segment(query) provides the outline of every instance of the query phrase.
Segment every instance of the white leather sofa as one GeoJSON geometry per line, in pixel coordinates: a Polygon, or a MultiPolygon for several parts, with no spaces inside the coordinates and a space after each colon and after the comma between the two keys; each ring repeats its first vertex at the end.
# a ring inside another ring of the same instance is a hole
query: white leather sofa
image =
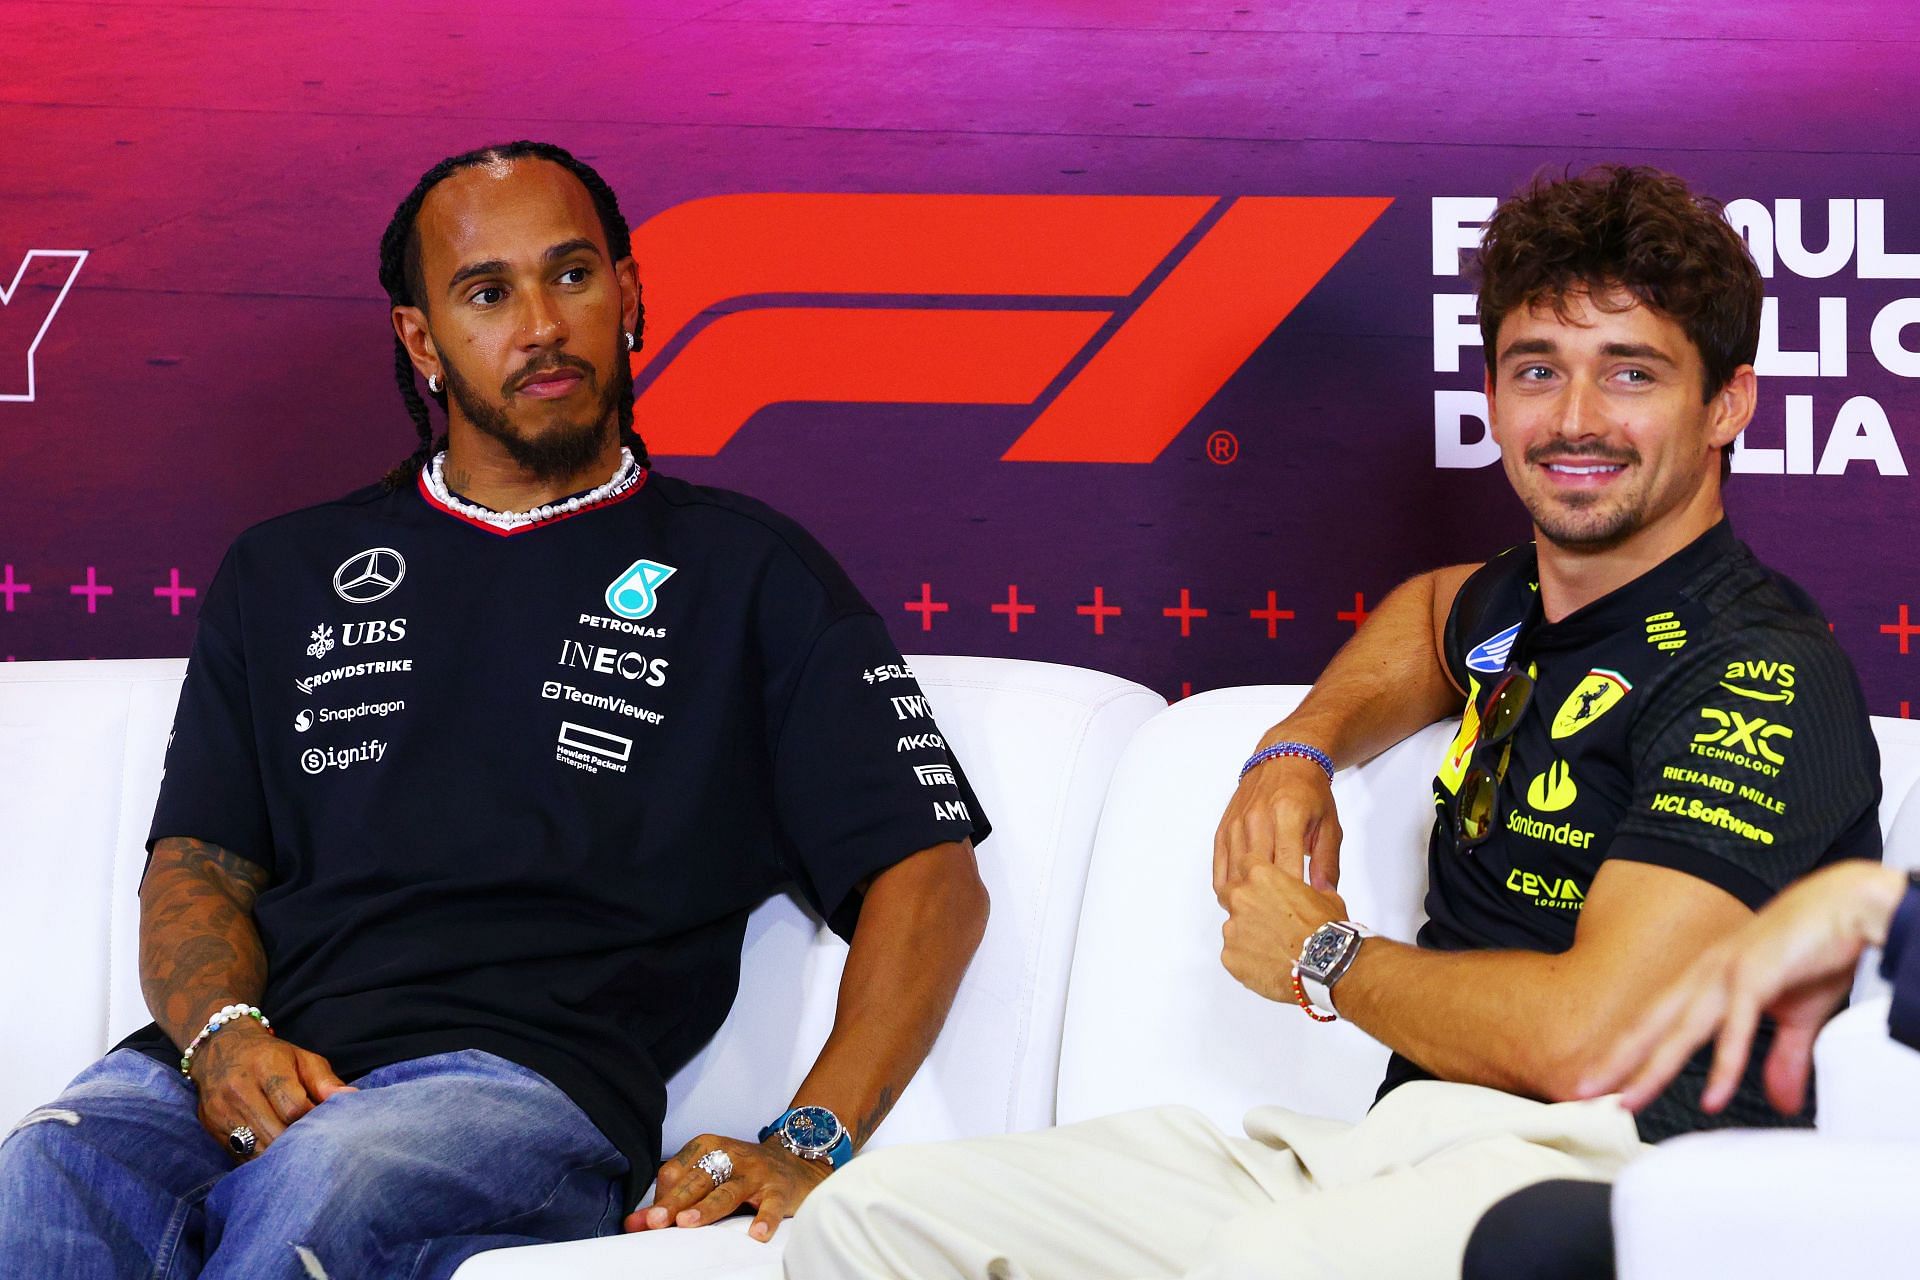
{"type": "MultiPolygon", "coordinates": [[[[1166,706],[1160,695],[1110,675],[1054,664],[962,657],[920,657],[909,660],[996,828],[979,859],[993,905],[989,928],[931,1056],[872,1141],[881,1144],[981,1135],[1051,1125],[1067,977],[1088,861],[1113,766],[1136,728],[1166,706]]],[[[47,1101],[84,1065],[149,1019],[137,980],[137,884],[184,660],[0,664],[0,961],[11,978],[0,984],[0,1024],[17,1030],[0,1041],[0,1125],[47,1101]]],[[[783,1109],[829,1031],[845,946],[792,899],[770,900],[750,919],[740,997],[714,1041],[670,1081],[665,1150],[707,1131],[749,1136],[783,1109]]],[[[749,1241],[739,1220],[709,1229],[502,1251],[472,1259],[462,1278],[626,1275],[638,1267],[651,1277],[778,1273],[778,1250],[749,1241]]]]}
{"type": "MultiPolygon", "coordinates": [[[[1347,1023],[1322,1025],[1246,992],[1219,965],[1221,915],[1207,876],[1211,836],[1250,744],[1304,695],[1304,688],[1270,686],[1215,690],[1176,703],[1140,729],[1117,767],[1087,881],[1063,1037],[1057,1110],[1060,1123],[1171,1101],[1192,1106],[1232,1132],[1250,1105],[1275,1102],[1308,1112],[1357,1120],[1371,1102],[1388,1056],[1385,1048],[1347,1023]]],[[[1920,1201],[1920,1054],[1888,1038],[1886,986],[1876,973],[1878,952],[1864,958],[1855,986],[1855,1006],[1827,1026],[1816,1048],[1819,1131],[1729,1132],[1676,1138],[1628,1167],[1617,1188],[1614,1213],[1621,1280],[1695,1280],[1710,1276],[1911,1274],[1911,1207],[1920,1201]]],[[[1352,915],[1387,936],[1410,940],[1422,921],[1431,775],[1457,724],[1432,726],[1374,760],[1337,776],[1334,786],[1344,834],[1340,884],[1352,915]]],[[[1874,718],[1884,790],[1880,814],[1889,865],[1920,867],[1920,721],[1874,718]]]]}
{"type": "MultiPolygon", "coordinates": [[[[1138,1106],[1184,1101],[1231,1129],[1256,1102],[1356,1118],[1371,1100],[1387,1051],[1346,1023],[1323,1026],[1244,992],[1218,965],[1220,913],[1208,886],[1211,831],[1250,743],[1303,695],[1301,687],[1254,687],[1207,692],[1168,708],[1151,692],[1096,672],[1004,660],[923,657],[912,659],[997,828],[980,855],[994,905],[987,936],[931,1059],[873,1141],[882,1145],[1032,1128],[1138,1106]]],[[[181,662],[0,664],[0,955],[14,977],[0,986],[4,1025],[36,1030],[0,1043],[0,1122],[42,1102],[117,1037],[146,1020],[134,972],[134,888],[181,662]]],[[[1831,1025],[1820,1043],[1820,1134],[1725,1134],[1678,1140],[1631,1167],[1615,1204],[1623,1276],[1733,1274],[1716,1249],[1751,1226],[1767,1240],[1747,1273],[1773,1274],[1786,1257],[1833,1261],[1835,1223],[1844,1222],[1844,1252],[1871,1272],[1903,1257],[1904,1208],[1920,1193],[1920,1055],[1886,1040],[1883,986],[1863,968],[1855,1009],[1831,1025]]],[[[776,898],[752,918],[740,1000],[714,1043],[672,1081],[667,1150],[699,1131],[747,1132],[778,1111],[827,1032],[843,947],[789,900],[776,898]]],[[[1390,936],[1410,938],[1420,924],[1430,777],[1452,727],[1435,726],[1335,782],[1345,833],[1341,888],[1355,916],[1390,936]]],[[[777,1277],[783,1237],[759,1246],[738,1219],[707,1229],[497,1251],[469,1260],[458,1279],[777,1277]]],[[[1879,720],[1889,861],[1920,865],[1920,723],[1879,720]]]]}

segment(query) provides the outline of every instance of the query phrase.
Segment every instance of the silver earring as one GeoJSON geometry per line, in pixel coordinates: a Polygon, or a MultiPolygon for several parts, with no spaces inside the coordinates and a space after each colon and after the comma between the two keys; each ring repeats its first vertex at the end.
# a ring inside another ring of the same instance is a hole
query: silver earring
{"type": "Polygon", "coordinates": [[[636,345],[636,339],[634,333],[627,330],[624,334],[626,349],[630,352],[634,350],[636,345]]]}
{"type": "Polygon", "coordinates": [[[443,388],[439,374],[428,374],[427,382],[430,392],[438,395],[443,388]]]}

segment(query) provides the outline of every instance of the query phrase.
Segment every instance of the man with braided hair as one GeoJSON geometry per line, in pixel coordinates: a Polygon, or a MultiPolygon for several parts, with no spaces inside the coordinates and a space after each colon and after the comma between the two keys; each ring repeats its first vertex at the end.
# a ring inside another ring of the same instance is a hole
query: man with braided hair
{"type": "Polygon", "coordinates": [[[930,1046],[984,925],[986,902],[971,850],[989,826],[884,626],[828,554],[792,522],[750,499],[654,474],[633,428],[629,357],[641,334],[640,289],[615,195],[592,169],[556,146],[520,141],[443,160],[406,197],[382,240],[380,278],[390,297],[400,383],[421,447],[383,482],[241,534],[208,591],[175,722],[141,890],[140,978],[156,1022],[128,1039],[0,1145],[0,1276],[443,1277],[482,1249],[712,1221],[752,1204],[763,1240],[883,1119],[930,1046]],[[715,1032],[733,1001],[747,913],[789,884],[851,943],[834,1030],[788,1109],[756,1135],[705,1135],[659,1166],[665,1082],[715,1032]],[[437,441],[416,376],[447,414],[437,441]],[[655,1204],[627,1214],[657,1170],[655,1204]]]}

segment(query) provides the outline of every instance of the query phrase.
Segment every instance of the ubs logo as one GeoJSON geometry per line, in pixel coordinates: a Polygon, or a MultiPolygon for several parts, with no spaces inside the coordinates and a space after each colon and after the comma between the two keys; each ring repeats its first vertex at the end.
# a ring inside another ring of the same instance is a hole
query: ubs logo
{"type": "Polygon", "coordinates": [[[337,596],[352,604],[369,604],[385,598],[399,586],[405,575],[406,568],[404,559],[398,551],[386,546],[369,549],[350,557],[339,566],[333,576],[332,585],[337,596]]]}
{"type": "Polygon", "coordinates": [[[401,617],[392,619],[344,623],[341,630],[341,643],[343,647],[349,647],[403,640],[407,633],[407,618],[401,617]]]}

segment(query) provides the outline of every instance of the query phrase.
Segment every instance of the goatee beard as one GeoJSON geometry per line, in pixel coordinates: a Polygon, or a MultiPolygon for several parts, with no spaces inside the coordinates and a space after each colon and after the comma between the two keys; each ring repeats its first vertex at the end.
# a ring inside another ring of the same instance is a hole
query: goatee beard
{"type": "Polygon", "coordinates": [[[631,379],[626,360],[615,361],[616,370],[587,420],[561,424],[532,439],[517,432],[502,406],[484,400],[449,362],[445,367],[448,394],[478,431],[500,444],[517,466],[535,479],[550,482],[568,479],[601,456],[618,427],[617,407],[620,395],[627,394],[631,379]]]}

